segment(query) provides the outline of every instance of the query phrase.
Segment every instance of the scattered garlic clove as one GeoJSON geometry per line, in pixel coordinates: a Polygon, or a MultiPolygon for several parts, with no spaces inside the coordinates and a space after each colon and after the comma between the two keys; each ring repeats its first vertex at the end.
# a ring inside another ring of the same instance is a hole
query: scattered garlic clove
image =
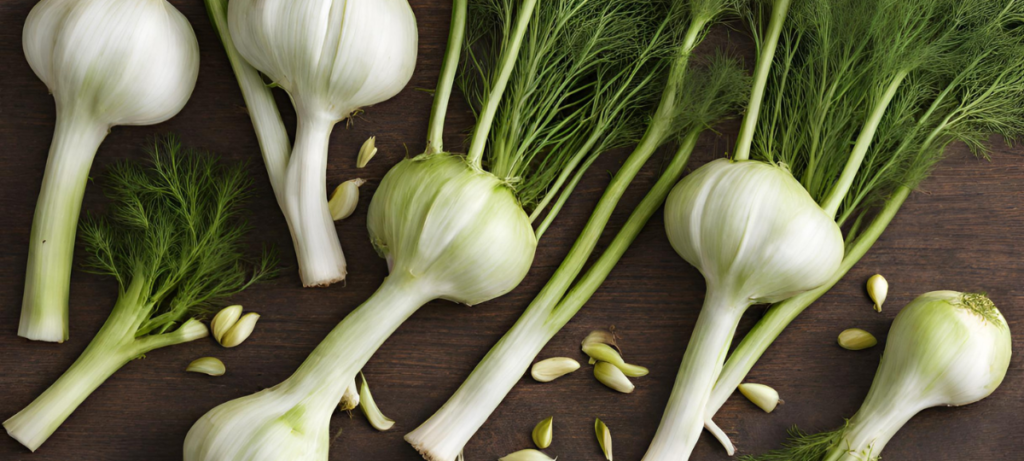
{"type": "Polygon", "coordinates": [[[745,383],[738,386],[740,392],[749,400],[767,413],[771,413],[778,405],[781,401],[778,392],[772,388],[766,385],[753,383],[745,383]]]}
{"type": "Polygon", "coordinates": [[[202,373],[212,376],[221,376],[226,372],[226,368],[222,361],[214,357],[202,357],[191,362],[186,368],[186,372],[202,373]]]}
{"type": "Polygon", "coordinates": [[[346,388],[346,389],[339,403],[339,409],[342,411],[351,411],[360,405],[360,396],[354,378],[346,388]]]}
{"type": "Polygon", "coordinates": [[[371,136],[363,143],[358,154],[357,161],[357,168],[364,168],[368,163],[376,154],[378,150],[375,146],[375,136],[371,136]]]}
{"type": "Polygon", "coordinates": [[[360,400],[359,405],[365,415],[372,426],[379,431],[386,431],[393,427],[395,421],[385,416],[380,410],[376,404],[370,391],[365,377],[361,372],[362,382],[359,393],[360,400]]]}
{"type": "Polygon", "coordinates": [[[878,312],[882,312],[882,306],[887,297],[888,287],[888,282],[881,274],[875,274],[867,280],[867,291],[874,304],[874,309],[878,312]]]}
{"type": "Polygon", "coordinates": [[[610,388],[621,393],[632,393],[635,387],[629,380],[627,376],[616,366],[607,362],[599,361],[594,368],[594,374],[598,381],[610,388]]]}
{"type": "Polygon", "coordinates": [[[534,449],[525,449],[513,453],[499,459],[499,461],[555,461],[555,459],[550,458],[542,452],[534,449]]]}
{"type": "Polygon", "coordinates": [[[210,322],[210,327],[213,337],[220,343],[224,335],[239,319],[244,309],[241,305],[233,305],[224,308],[219,311],[210,322]]]}
{"type": "Polygon", "coordinates": [[[582,342],[581,347],[586,348],[589,344],[600,343],[606,344],[616,349],[621,355],[621,348],[618,347],[616,335],[612,331],[606,330],[594,330],[589,333],[582,342]]]}
{"type": "Polygon", "coordinates": [[[612,440],[610,431],[606,425],[599,418],[595,420],[595,431],[598,442],[607,460],[608,461],[613,461],[612,440]]]}
{"type": "Polygon", "coordinates": [[[238,346],[243,342],[251,335],[260,316],[258,313],[249,313],[242,316],[228,331],[224,333],[220,342],[223,347],[228,348],[232,348],[238,346]]]}
{"type": "Polygon", "coordinates": [[[607,344],[596,342],[592,342],[583,346],[583,351],[593,359],[599,362],[607,362],[619,368],[626,375],[632,377],[639,377],[646,376],[650,371],[646,368],[641,366],[625,363],[618,351],[607,344]]]}
{"type": "Polygon", "coordinates": [[[545,419],[538,423],[533,430],[532,434],[532,438],[537,447],[541,449],[546,449],[551,445],[553,437],[553,416],[545,419]]]}
{"type": "Polygon", "coordinates": [[[870,348],[877,345],[877,340],[873,335],[866,331],[858,328],[851,328],[841,332],[838,338],[839,345],[845,349],[855,351],[870,348]]]}
{"type": "Polygon", "coordinates": [[[359,187],[366,182],[362,179],[354,179],[344,182],[337,186],[328,202],[328,206],[333,220],[338,221],[345,219],[353,214],[359,202],[359,187]]]}
{"type": "Polygon", "coordinates": [[[573,359],[565,357],[555,357],[540,361],[534,364],[531,369],[531,375],[537,382],[549,382],[567,374],[574,372],[580,368],[580,364],[573,359]]]}

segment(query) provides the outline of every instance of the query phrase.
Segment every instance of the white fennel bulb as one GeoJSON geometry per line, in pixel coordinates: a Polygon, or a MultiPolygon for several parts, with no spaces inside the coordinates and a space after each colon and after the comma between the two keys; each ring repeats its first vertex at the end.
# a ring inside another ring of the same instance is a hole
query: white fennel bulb
{"type": "Polygon", "coordinates": [[[718,158],[685,177],[673,190],[666,201],[665,214],[666,229],[671,246],[689,263],[701,271],[707,283],[709,297],[726,300],[734,307],[742,308],[752,304],[775,302],[823,285],[838,268],[843,256],[843,239],[837,223],[823,211],[796,179],[785,169],[756,161],[733,161],[718,158]]]}
{"type": "Polygon", "coordinates": [[[467,304],[482,303],[511,291],[527,274],[538,243],[528,217],[507,185],[490,173],[471,167],[461,155],[425,154],[399,163],[387,173],[371,202],[367,220],[373,244],[388,261],[391,272],[378,291],[334,328],[291,377],[272,388],[222,404],[208,412],[191,428],[185,440],[184,457],[185,461],[220,461],[226,459],[256,461],[302,460],[323,461],[328,458],[330,416],[349,384],[381,344],[422,305],[434,299],[445,299],[467,304]]]}
{"type": "Polygon", "coordinates": [[[1011,334],[1005,319],[990,299],[983,295],[950,291],[936,291],[921,295],[901,310],[890,329],[884,353],[868,394],[858,412],[839,430],[816,434],[800,434],[783,449],[750,459],[754,461],[789,459],[796,461],[877,461],[888,442],[915,415],[928,408],[942,406],[961,406],[976,402],[992,394],[1005,378],[1010,362],[1012,346],[1011,334]]]}
{"type": "Polygon", "coordinates": [[[704,410],[742,314],[753,304],[775,302],[815,288],[827,282],[839,268],[844,252],[843,237],[837,224],[784,168],[757,161],[734,161],[719,159],[704,165],[680,181],[667,198],[665,210],[666,231],[673,248],[704,275],[707,286],[704,304],[688,346],[660,426],[644,460],[653,461],[687,459],[703,428],[704,410]]]}
{"type": "Polygon", "coordinates": [[[165,0],[42,0],[30,11],[23,32],[23,47],[27,61],[55,98],[57,112],[56,125],[31,231],[26,281],[19,335],[30,339],[61,342],[68,338],[68,300],[72,255],[79,213],[92,161],[101,142],[114,125],[154,125],[171,118],[183,108],[193,91],[199,69],[199,52],[196,37],[186,18],[165,0]]]}
{"type": "Polygon", "coordinates": [[[302,282],[306,286],[324,286],[345,279],[346,263],[327,201],[326,176],[329,137],[334,125],[360,108],[387,100],[399,93],[410,79],[415,67],[418,42],[416,19],[407,0],[233,0],[228,4],[227,25],[238,54],[289,94],[297,113],[296,137],[290,156],[282,151],[267,161],[268,171],[292,234],[302,282]]]}

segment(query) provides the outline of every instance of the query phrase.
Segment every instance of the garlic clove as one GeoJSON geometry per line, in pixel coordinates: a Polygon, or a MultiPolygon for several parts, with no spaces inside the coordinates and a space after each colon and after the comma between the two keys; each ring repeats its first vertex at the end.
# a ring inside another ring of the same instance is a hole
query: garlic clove
{"type": "Polygon", "coordinates": [[[210,327],[213,337],[220,343],[223,336],[240,318],[243,311],[243,306],[239,305],[231,305],[220,310],[210,322],[210,327]]]}
{"type": "Polygon", "coordinates": [[[213,376],[221,376],[226,372],[226,368],[222,361],[214,357],[202,357],[191,362],[186,368],[186,372],[201,373],[213,376]]]}
{"type": "Polygon", "coordinates": [[[580,364],[573,359],[565,357],[554,357],[535,363],[531,369],[531,375],[537,382],[549,382],[567,374],[574,372],[580,368],[580,364]]]}
{"type": "Polygon", "coordinates": [[[610,430],[599,418],[595,420],[595,431],[598,442],[607,460],[608,461],[613,461],[612,442],[610,430]]]}
{"type": "Polygon", "coordinates": [[[372,426],[379,431],[386,431],[392,428],[395,423],[395,421],[385,416],[376,404],[370,391],[365,377],[361,372],[362,382],[359,392],[359,396],[360,400],[359,405],[365,415],[372,426]]]}
{"type": "Polygon", "coordinates": [[[594,374],[598,381],[610,388],[621,393],[631,393],[635,388],[624,373],[616,366],[607,362],[599,361],[594,368],[594,374]]]}
{"type": "Polygon", "coordinates": [[[232,348],[238,346],[243,342],[251,335],[260,316],[258,313],[249,313],[242,316],[228,331],[224,333],[220,342],[223,347],[228,348],[232,348]]]}
{"type": "Polygon", "coordinates": [[[536,425],[532,433],[532,438],[537,447],[541,449],[546,449],[551,445],[553,437],[553,416],[543,420],[536,425]]]}
{"type": "Polygon", "coordinates": [[[346,389],[339,403],[339,410],[348,412],[359,406],[360,402],[360,396],[354,378],[346,388],[346,389]]]}
{"type": "Polygon", "coordinates": [[[375,136],[371,136],[362,145],[358,154],[357,161],[357,168],[364,168],[368,163],[376,154],[378,150],[375,146],[375,136]]]}
{"type": "Polygon", "coordinates": [[[875,274],[867,280],[867,291],[874,304],[874,308],[877,312],[881,312],[883,303],[886,299],[888,290],[888,282],[881,274],[875,274]]]}
{"type": "Polygon", "coordinates": [[[739,385],[739,391],[749,400],[767,413],[771,413],[778,405],[781,401],[778,392],[772,388],[766,385],[753,383],[745,383],[739,385]]]}
{"type": "Polygon", "coordinates": [[[359,198],[359,187],[366,182],[362,179],[352,179],[341,183],[333,192],[328,204],[333,221],[343,220],[351,216],[358,206],[359,198]]]}
{"type": "Polygon", "coordinates": [[[626,376],[633,377],[639,377],[646,376],[650,371],[644,367],[625,363],[618,351],[607,344],[598,342],[592,342],[583,346],[583,351],[593,359],[599,362],[606,362],[614,365],[620,369],[626,376]]]}
{"type": "Polygon", "coordinates": [[[601,330],[595,330],[590,332],[582,342],[581,347],[586,348],[589,344],[602,343],[608,345],[616,349],[621,355],[621,348],[618,347],[616,335],[612,331],[603,329],[601,330]]]}
{"type": "Polygon", "coordinates": [[[542,452],[532,449],[525,449],[513,453],[499,459],[499,461],[554,461],[558,458],[553,459],[549,457],[542,452]]]}
{"type": "Polygon", "coordinates": [[[841,332],[838,338],[839,345],[845,349],[855,351],[870,348],[877,345],[877,340],[873,335],[866,331],[858,328],[851,328],[841,332]]]}

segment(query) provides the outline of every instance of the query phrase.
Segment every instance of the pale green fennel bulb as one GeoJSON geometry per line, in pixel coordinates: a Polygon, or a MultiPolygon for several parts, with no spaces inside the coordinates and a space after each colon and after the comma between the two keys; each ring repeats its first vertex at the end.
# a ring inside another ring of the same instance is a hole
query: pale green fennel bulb
{"type": "Polygon", "coordinates": [[[32,225],[19,335],[34,340],[62,342],[68,338],[68,299],[74,243],[82,201],[92,162],[99,146],[114,125],[148,125],[160,123],[176,115],[190,98],[198,75],[199,51],[194,33],[186,18],[165,0],[41,0],[29,13],[23,30],[22,43],[27,61],[35,73],[46,85],[56,103],[56,125],[32,225]]]}

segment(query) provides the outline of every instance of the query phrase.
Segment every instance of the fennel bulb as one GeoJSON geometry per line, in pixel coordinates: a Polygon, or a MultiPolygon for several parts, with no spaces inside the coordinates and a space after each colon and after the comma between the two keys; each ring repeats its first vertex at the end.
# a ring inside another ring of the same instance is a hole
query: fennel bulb
{"type": "Polygon", "coordinates": [[[992,394],[1004,379],[1010,363],[1012,342],[1008,325],[996,306],[985,295],[950,291],[936,291],[921,295],[901,310],[890,329],[884,353],[868,394],[859,410],[843,427],[831,433],[797,436],[786,449],[749,459],[753,461],[784,459],[798,461],[871,461],[879,459],[883,449],[900,428],[918,413],[928,408],[940,406],[961,406],[976,402],[992,394]]]}
{"type": "Polygon", "coordinates": [[[34,452],[94,390],[124,365],[156,349],[207,337],[210,330],[194,317],[218,299],[228,296],[271,274],[274,260],[266,255],[252,274],[247,274],[241,261],[244,257],[242,250],[247,228],[239,218],[240,207],[251,187],[242,167],[223,167],[211,156],[183,150],[176,140],[171,139],[154,147],[151,168],[144,168],[134,163],[122,163],[113,168],[106,178],[107,192],[113,203],[108,218],[83,220],[82,239],[90,257],[86,264],[86,270],[114,276],[120,287],[118,299],[109,317],[81,355],[59,379],[29,405],[3,423],[9,435],[34,452]]]}
{"type": "Polygon", "coordinates": [[[349,384],[380,345],[423,304],[438,298],[472,305],[500,296],[513,289],[527,274],[538,242],[528,219],[509,188],[491,174],[469,166],[463,157],[441,153],[404,160],[389,171],[371,201],[367,221],[372,243],[387,260],[391,272],[376,293],[343,320],[310,355],[292,376],[279,384],[255,394],[227,402],[209,411],[192,426],[184,442],[184,460],[327,460],[330,417],[349,384]]]}
{"type": "Polygon", "coordinates": [[[673,190],[666,201],[665,224],[670,243],[677,252],[704,275],[707,285],[704,303],[688,345],[660,427],[644,459],[649,460],[686,458],[702,432],[705,408],[742,314],[753,304],[775,302],[817,287],[825,283],[839,267],[844,253],[843,237],[837,224],[790,174],[780,167],[756,161],[735,161],[720,159],[706,164],[683,179],[673,190]]]}
{"type": "Polygon", "coordinates": [[[346,263],[329,208],[326,189],[326,173],[329,137],[334,125],[361,108],[390,99],[401,91],[412,76],[416,62],[418,39],[415,15],[406,0],[234,0],[228,3],[225,22],[224,2],[211,0],[207,3],[243,88],[260,141],[269,175],[292,236],[303,286],[326,286],[345,279],[346,263]],[[262,90],[246,87],[261,85],[261,79],[248,65],[260,71],[289,94],[298,116],[294,147],[288,153],[286,133],[269,92],[252,95],[262,90]]]}
{"type": "Polygon", "coordinates": [[[68,298],[75,235],[82,201],[92,162],[98,147],[114,125],[148,125],[163,122],[178,113],[189,99],[196,82],[199,64],[199,52],[196,37],[186,18],[165,0],[42,0],[33,7],[26,20],[22,38],[26,58],[34,72],[46,85],[56,103],[56,124],[31,230],[25,289],[18,335],[33,340],[62,342],[68,338],[68,298]]]}

